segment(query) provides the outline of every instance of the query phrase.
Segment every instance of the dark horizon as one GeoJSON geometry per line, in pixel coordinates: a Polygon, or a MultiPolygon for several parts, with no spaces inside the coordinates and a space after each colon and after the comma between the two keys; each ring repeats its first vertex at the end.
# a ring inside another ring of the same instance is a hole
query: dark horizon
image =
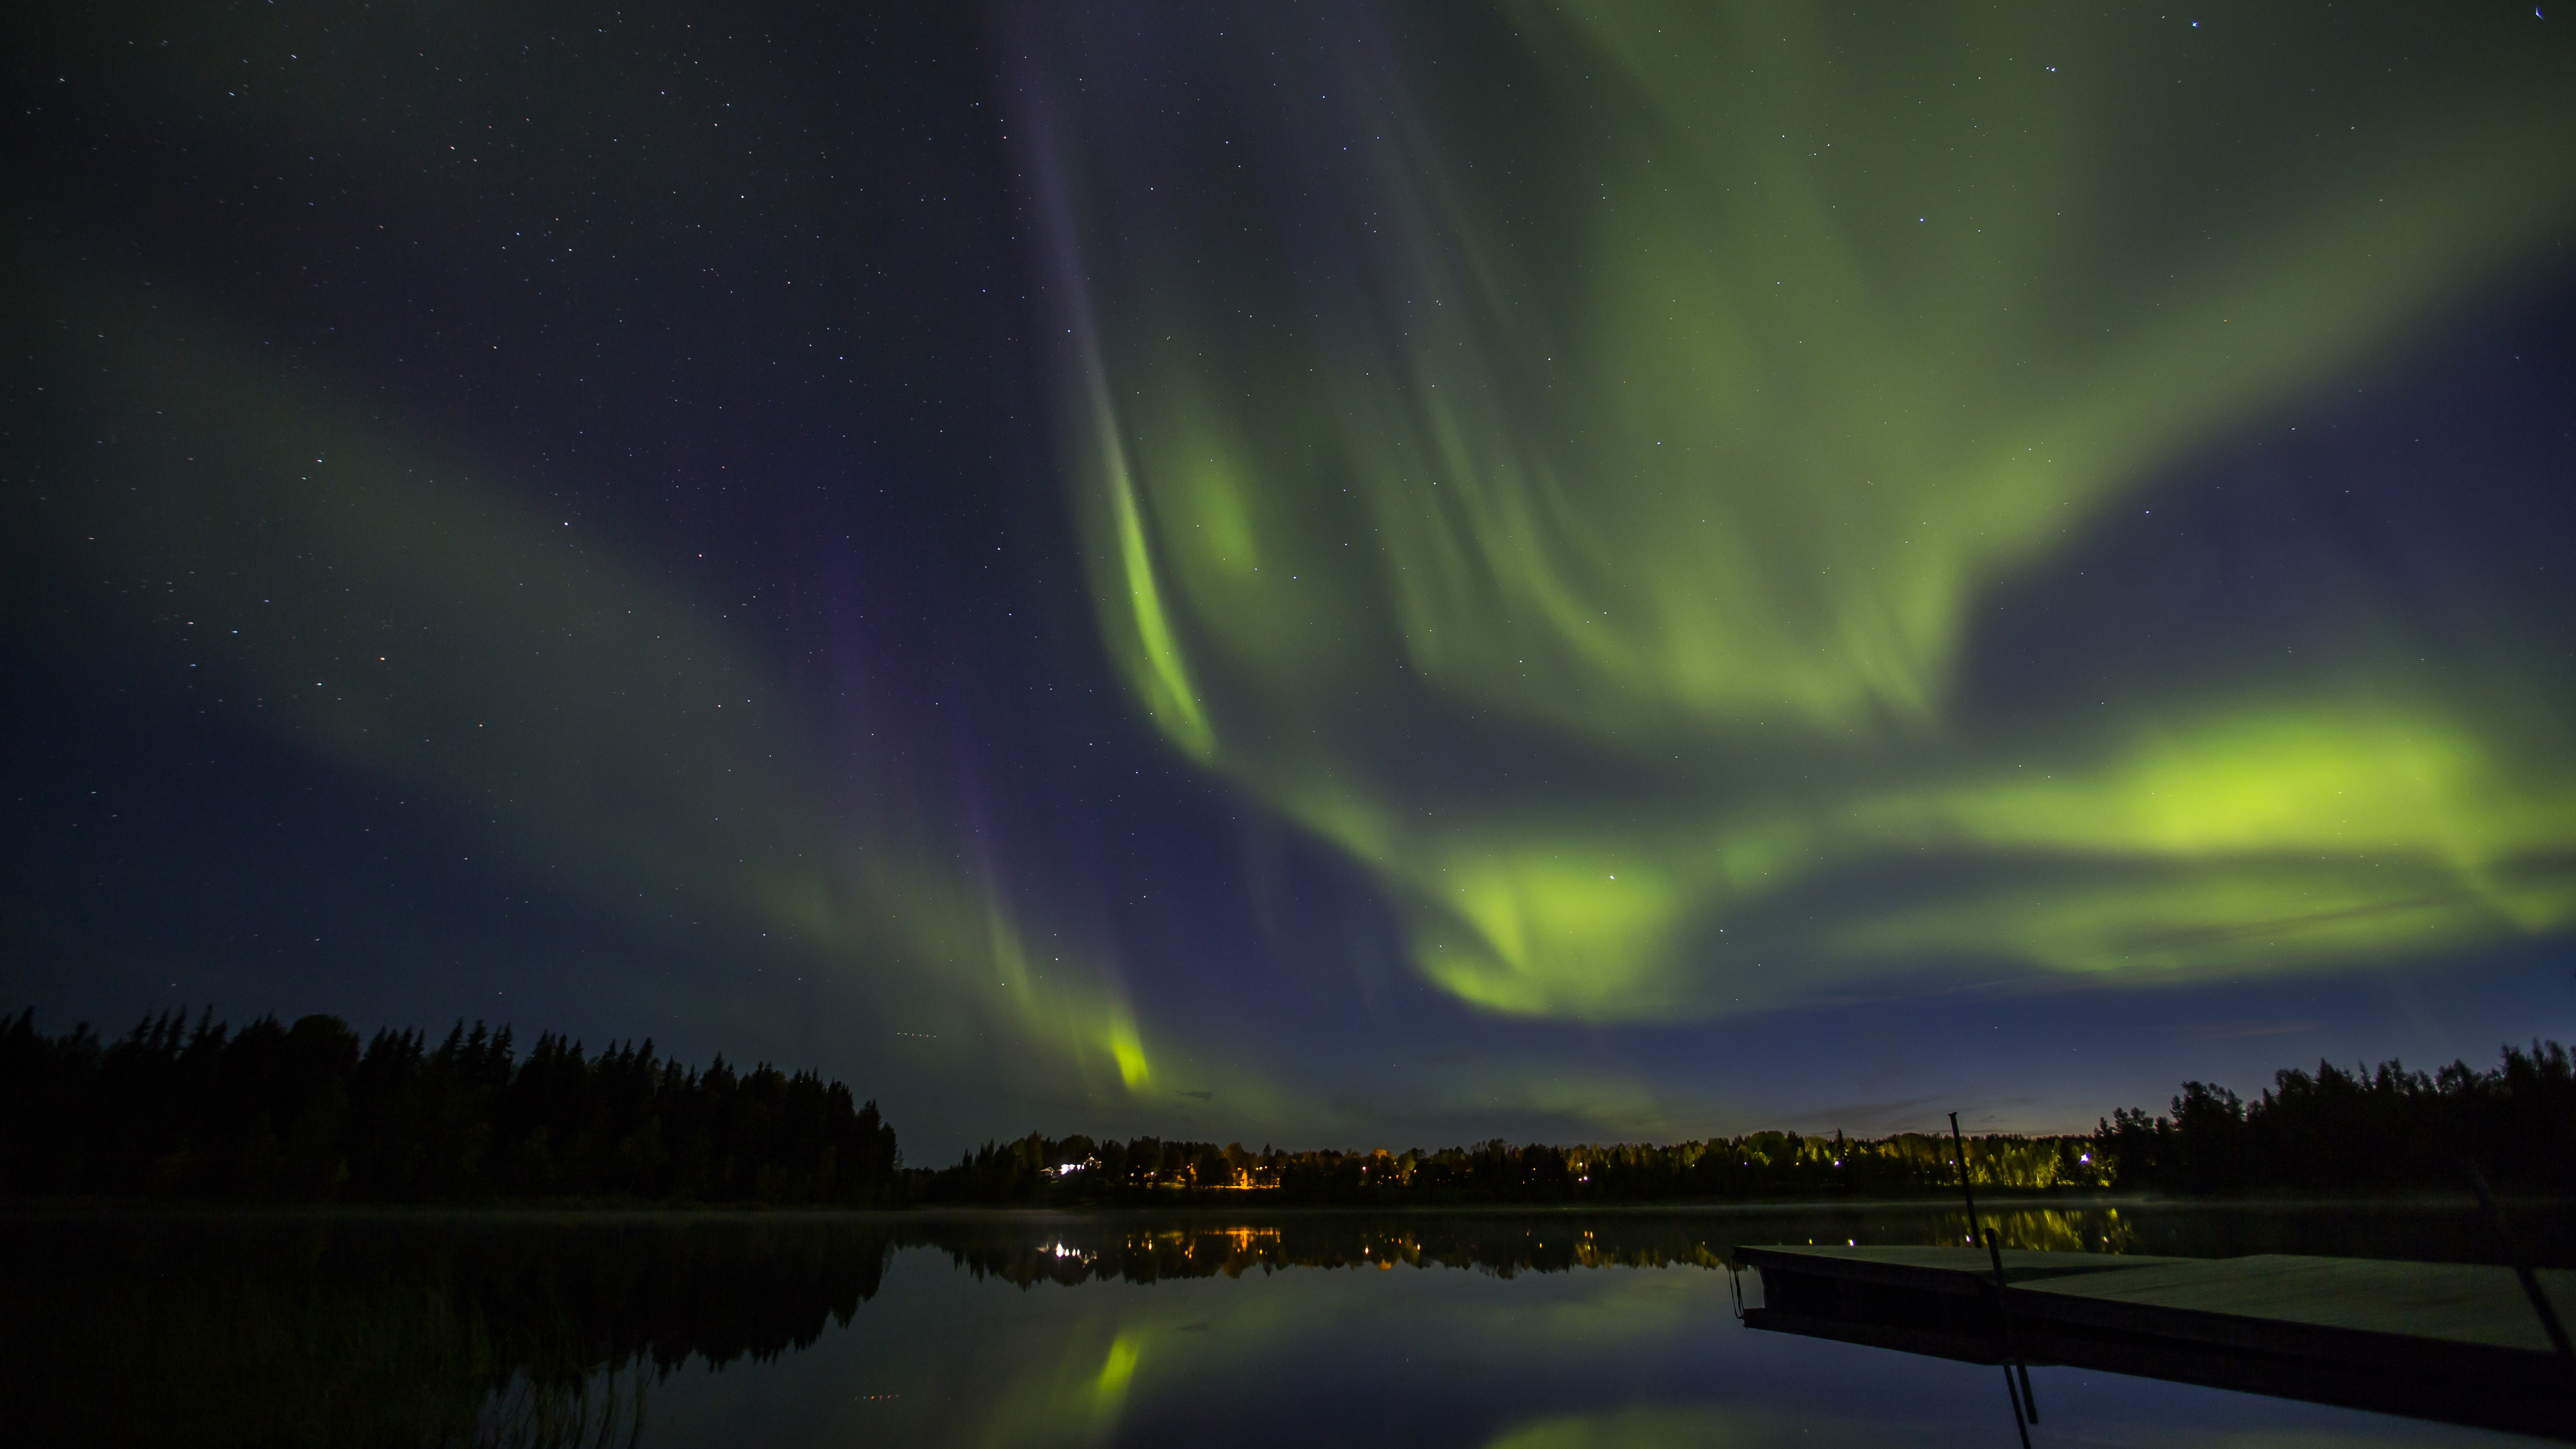
{"type": "Polygon", "coordinates": [[[334,1016],[228,1024],[167,1010],[111,1041],[83,1025],[49,1036],[29,1009],[0,1024],[0,1199],[20,1203],[529,1205],[882,1209],[968,1205],[1127,1208],[1294,1206],[1353,1208],[1946,1200],[1953,1189],[2088,1201],[2107,1191],[2215,1199],[2260,1194],[2487,1197],[2486,1175],[2515,1191],[2563,1194],[2576,1186],[2576,1058],[2557,1042],[2505,1048],[2498,1066],[2280,1068],[2257,1093],[2189,1080],[2162,1110],[2118,1106],[2086,1133],[2051,1135],[1900,1132],[1876,1138],[1773,1130],[1687,1141],[1475,1142],[1403,1148],[1031,1133],[992,1135],[951,1163],[904,1159],[898,1127],[848,1084],[807,1070],[661,1057],[652,1041],[611,1043],[594,1053],[561,1033],[539,1032],[522,1057],[511,1028],[356,1032],[334,1016]]]}

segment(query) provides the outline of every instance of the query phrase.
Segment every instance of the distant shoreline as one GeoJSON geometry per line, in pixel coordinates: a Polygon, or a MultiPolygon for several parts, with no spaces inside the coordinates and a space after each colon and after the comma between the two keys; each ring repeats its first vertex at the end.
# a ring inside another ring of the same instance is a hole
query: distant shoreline
{"type": "MultiPolygon", "coordinates": [[[[13,1221],[208,1218],[384,1220],[539,1219],[552,1222],[783,1221],[858,1220],[898,1221],[1147,1218],[1171,1220],[1465,1216],[1556,1217],[1744,1216],[1790,1212],[1959,1211],[1957,1197],[1920,1197],[1592,1203],[1306,1203],[1030,1204],[939,1203],[889,1207],[841,1207],[817,1205],[590,1203],[343,1203],[231,1201],[156,1201],[126,1198],[0,1198],[0,1218],[13,1221]]],[[[1980,1213],[2120,1209],[2257,1211],[2347,1208],[2475,1214],[2480,1206],[2466,1194],[2420,1191],[2379,1194],[2196,1196],[2127,1193],[2085,1194],[2005,1191],[1980,1192],[1980,1213]]],[[[2576,1207],[2576,1197],[2554,1194],[2501,1194],[2501,1201],[2517,1209],[2576,1207]]]]}

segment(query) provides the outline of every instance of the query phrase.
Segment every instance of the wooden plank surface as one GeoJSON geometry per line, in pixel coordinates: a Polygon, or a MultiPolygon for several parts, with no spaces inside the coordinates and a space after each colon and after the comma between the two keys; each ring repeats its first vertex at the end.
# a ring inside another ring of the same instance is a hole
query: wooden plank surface
{"type": "MultiPolygon", "coordinates": [[[[2504,1267],[2267,1255],[2220,1260],[2026,1251],[2004,1253],[2007,1288],[1998,1306],[1988,1253],[1965,1246],[1928,1248],[1780,1245],[1737,1248],[1737,1260],[1762,1272],[1762,1305],[1744,1312],[1746,1325],[1979,1363],[2012,1357],[2413,1416],[2576,1441],[2576,1371],[2555,1352],[2514,1271],[2504,1267]]],[[[2576,1321],[2576,1271],[2545,1269],[2538,1276],[2563,1320],[2576,1321]]]]}
{"type": "MultiPolygon", "coordinates": [[[[2142,1332],[2207,1337],[2221,1327],[2227,1340],[2243,1344],[2247,1327],[2262,1322],[2547,1353],[2553,1348],[2512,1269],[2496,1266],[2276,1255],[2205,1259],[2005,1249],[2004,1271],[2020,1312],[2142,1332]],[[2194,1317],[2232,1320],[2227,1325],[2194,1325],[2194,1317]]],[[[1752,1266],[1950,1294],[1976,1294],[1992,1281],[1992,1259],[1982,1248],[1765,1244],[1736,1250],[1752,1266]]],[[[2576,1270],[2540,1269],[2537,1275],[2564,1323],[2576,1323],[2576,1270]]]]}
{"type": "MultiPolygon", "coordinates": [[[[2033,1282],[2015,1296],[2030,1299],[2032,1311],[2045,1315],[2049,1298],[2133,1306],[2137,1328],[2172,1321],[2155,1310],[2171,1310],[2548,1353],[2553,1347],[2513,1271],[2504,1267],[2273,1255],[2224,1259],[2172,1260],[2122,1272],[2063,1276],[2033,1282]]],[[[2563,1322],[2576,1321],[2576,1272],[2543,1268],[2538,1276],[2563,1322]]]]}
{"type": "MultiPolygon", "coordinates": [[[[1871,1269],[1892,1269],[1907,1273],[1961,1274],[1992,1283],[1992,1260],[1986,1248],[1963,1246],[1747,1245],[1735,1250],[1749,1266],[1760,1266],[1764,1257],[1777,1257],[1784,1268],[1860,1278],[1878,1277],[1871,1269]]],[[[2151,1256],[2012,1249],[2001,1251],[2008,1284],[2071,1275],[2087,1275],[2206,1260],[2151,1256]]]]}

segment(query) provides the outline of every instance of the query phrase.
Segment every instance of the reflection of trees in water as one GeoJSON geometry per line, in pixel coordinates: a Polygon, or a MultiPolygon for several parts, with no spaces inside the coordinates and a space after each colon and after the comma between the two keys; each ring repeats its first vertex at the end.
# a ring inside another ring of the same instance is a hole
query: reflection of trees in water
{"type": "Polygon", "coordinates": [[[807,1346],[877,1292],[893,1244],[885,1232],[783,1217],[593,1221],[493,1216],[468,1219],[322,1218],[160,1218],[16,1225],[0,1258],[0,1371],[10,1403],[51,1442],[255,1443],[608,1444],[634,1433],[647,1385],[694,1358],[712,1365],[771,1358],[807,1346]]]}
{"type": "MultiPolygon", "coordinates": [[[[2058,1209],[2006,1209],[1981,1212],[1982,1225],[1996,1230],[2004,1246],[2022,1249],[2076,1252],[2119,1253],[2132,1251],[2133,1231],[2118,1209],[2104,1208],[2069,1211],[2058,1209]]],[[[1948,1240],[1971,1244],[1973,1240],[1964,1210],[1945,1217],[1958,1228],[1948,1240]]]]}
{"type": "Polygon", "coordinates": [[[963,1271],[1024,1286],[1113,1281],[1135,1283],[1304,1269],[1464,1268],[1500,1276],[1590,1268],[1720,1267],[1734,1219],[1645,1216],[1604,1221],[1551,1214],[1319,1214],[1285,1217],[1256,1227],[1161,1223],[1137,1227],[1115,1217],[947,1223],[915,1241],[945,1251],[963,1271]]]}
{"type": "MultiPolygon", "coordinates": [[[[960,1269],[1024,1286],[1228,1276],[1288,1269],[1457,1268],[1502,1276],[1593,1268],[1722,1267],[1737,1244],[1969,1244],[1968,1216],[1958,1207],[1810,1204],[1748,1210],[1593,1212],[1526,1211],[1281,1213],[1252,1228],[1212,1216],[1203,1226],[1185,1221],[1058,1215],[920,1222],[904,1229],[902,1245],[943,1249],[960,1269]]],[[[2366,1206],[2145,1204],[2129,1206],[2033,1207],[2008,1202],[1981,1208],[1980,1217],[2009,1247],[2047,1251],[2222,1256],[2271,1252],[2492,1262],[2498,1250],[2471,1205],[2381,1203],[2366,1206]]],[[[2543,1263],[2576,1262],[2576,1226],[2564,1216],[2528,1224],[2523,1235],[2543,1263]]]]}
{"type": "Polygon", "coordinates": [[[566,1384],[519,1372],[484,1401],[471,1443],[493,1449],[604,1449],[621,1444],[631,1446],[641,1443],[647,1378],[640,1364],[629,1367],[611,1367],[588,1379],[566,1384]]]}
{"type": "MultiPolygon", "coordinates": [[[[1269,1275],[1293,1270],[1472,1271],[1495,1275],[1724,1266],[1737,1243],[1964,1243],[1968,1224],[1956,1207],[1803,1207],[1671,1212],[1287,1212],[1261,1217],[1028,1214],[473,1215],[137,1216],[92,1220],[19,1218],[0,1237],[0,1391],[39,1441],[89,1443],[610,1445],[637,1434],[651,1385],[685,1364],[767,1360],[808,1346],[875,1296],[897,1248],[927,1249],[971,1279],[1045,1287],[1269,1275]]],[[[1983,1215],[2009,1246],[2064,1251],[2170,1253],[2331,1252],[2358,1256],[2472,1258],[2490,1252],[2474,1214],[2441,1210],[2147,1207],[2002,1207],[1983,1215]]],[[[2570,1261],[2567,1229],[2535,1221],[2527,1238],[2545,1263],[2570,1261]]]]}

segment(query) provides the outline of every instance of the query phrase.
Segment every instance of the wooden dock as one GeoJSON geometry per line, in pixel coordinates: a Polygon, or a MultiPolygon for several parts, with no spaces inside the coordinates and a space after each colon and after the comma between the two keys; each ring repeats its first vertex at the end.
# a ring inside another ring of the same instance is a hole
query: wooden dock
{"type": "MultiPolygon", "coordinates": [[[[2512,1268],[2277,1255],[2206,1259],[2006,1250],[2001,1298],[1987,1251],[1966,1247],[1769,1247],[1737,1247],[1737,1261],[1761,1274],[1760,1306],[1745,1309],[1746,1325],[1978,1363],[2056,1363],[2576,1441],[2576,1363],[2558,1354],[2512,1268]]],[[[2576,1322],[2576,1271],[2543,1269],[2536,1275],[2563,1322],[2576,1322]]]]}

